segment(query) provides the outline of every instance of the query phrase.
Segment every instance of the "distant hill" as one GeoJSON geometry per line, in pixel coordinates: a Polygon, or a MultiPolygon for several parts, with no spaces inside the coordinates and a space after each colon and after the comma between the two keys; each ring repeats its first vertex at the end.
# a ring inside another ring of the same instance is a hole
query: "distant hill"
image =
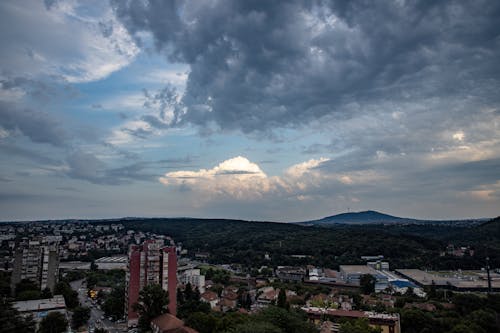
{"type": "Polygon", "coordinates": [[[424,220],[408,218],[404,218],[390,215],[371,210],[368,211],[344,213],[326,217],[316,220],[302,222],[296,223],[302,225],[312,225],[325,226],[339,224],[448,224],[453,223],[454,225],[461,224],[476,224],[485,221],[480,219],[470,220],[424,220]]]}

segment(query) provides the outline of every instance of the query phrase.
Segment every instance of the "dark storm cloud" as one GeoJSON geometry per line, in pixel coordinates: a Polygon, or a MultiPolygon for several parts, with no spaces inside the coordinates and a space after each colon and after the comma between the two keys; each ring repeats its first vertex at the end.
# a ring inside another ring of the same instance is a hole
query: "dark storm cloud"
{"type": "Polygon", "coordinates": [[[0,182],[11,182],[14,180],[4,177],[0,176],[0,182]]]}
{"type": "Polygon", "coordinates": [[[39,165],[58,166],[62,165],[62,162],[56,159],[52,158],[41,152],[36,151],[26,148],[15,145],[10,144],[0,143],[0,151],[1,153],[11,157],[19,157],[27,159],[32,161],[39,165]]]}
{"type": "Polygon", "coordinates": [[[192,167],[193,158],[189,156],[182,158],[174,158],[151,161],[140,161],[122,166],[118,167],[110,167],[93,154],[88,152],[80,151],[75,151],[68,156],[66,160],[68,169],[65,173],[67,177],[87,181],[94,184],[107,185],[117,185],[130,184],[137,181],[156,182],[160,173],[158,169],[186,167],[192,167]]]}
{"type": "MultiPolygon", "coordinates": [[[[491,1],[473,2],[416,2],[317,1],[313,3],[298,1],[214,1],[208,2],[116,1],[113,5],[118,16],[132,34],[147,30],[152,33],[156,46],[172,60],[190,64],[191,69],[182,103],[187,109],[177,108],[174,124],[188,122],[204,126],[215,122],[221,129],[240,129],[245,132],[264,131],[277,127],[302,125],[328,114],[339,120],[354,117],[364,105],[387,100],[404,101],[435,97],[453,100],[481,92],[486,95],[486,102],[495,98],[500,70],[498,59],[500,52],[500,3],[491,1]],[[354,102],[361,106],[354,110],[348,106],[354,102]]],[[[453,112],[448,109],[437,112],[453,112]]]]}
{"type": "Polygon", "coordinates": [[[20,109],[13,105],[12,104],[0,101],[0,126],[9,131],[17,132],[17,131],[28,137],[35,143],[46,143],[57,147],[61,147],[66,145],[69,136],[63,128],[57,119],[46,113],[39,111],[32,110],[27,108],[20,109]]]}
{"type": "Polygon", "coordinates": [[[93,154],[81,151],[76,151],[68,156],[67,161],[68,169],[65,174],[71,178],[87,181],[94,184],[105,185],[118,185],[129,184],[136,180],[152,180],[153,176],[141,173],[144,167],[138,163],[122,167],[114,168],[110,168],[93,154]]]}
{"type": "Polygon", "coordinates": [[[30,97],[38,102],[48,102],[52,100],[74,97],[78,95],[78,91],[71,86],[67,84],[55,81],[60,78],[52,76],[40,79],[41,80],[17,76],[13,77],[8,77],[0,81],[1,89],[6,90],[21,89],[30,97]]]}
{"type": "Polygon", "coordinates": [[[446,188],[450,188],[458,190],[472,190],[484,185],[494,185],[495,183],[500,181],[500,158],[462,163],[453,163],[449,165],[432,168],[429,172],[419,175],[423,178],[425,177],[431,183],[444,185],[446,188]]]}

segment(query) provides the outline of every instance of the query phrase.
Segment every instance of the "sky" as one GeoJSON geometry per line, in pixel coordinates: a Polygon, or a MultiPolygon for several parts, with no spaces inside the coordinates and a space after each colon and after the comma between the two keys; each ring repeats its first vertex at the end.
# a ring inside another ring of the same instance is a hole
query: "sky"
{"type": "Polygon", "coordinates": [[[500,216],[500,1],[299,1],[236,1],[59,0],[0,0],[0,221],[68,218],[155,217],[211,217],[277,221],[302,221],[350,211],[374,210],[405,217],[440,219],[500,216]]]}

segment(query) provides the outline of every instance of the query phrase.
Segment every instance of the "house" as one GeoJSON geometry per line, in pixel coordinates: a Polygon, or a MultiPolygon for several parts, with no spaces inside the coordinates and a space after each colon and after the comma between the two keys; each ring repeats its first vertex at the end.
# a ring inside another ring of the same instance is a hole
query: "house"
{"type": "Polygon", "coordinates": [[[222,295],[222,297],[219,303],[221,310],[225,312],[229,310],[234,309],[237,307],[238,299],[238,295],[236,291],[235,293],[235,289],[237,292],[238,287],[227,287],[223,290],[222,295]]]}
{"type": "Polygon", "coordinates": [[[206,291],[200,295],[200,300],[210,304],[211,308],[214,309],[219,301],[219,299],[216,293],[212,291],[206,291]]]}
{"type": "Polygon", "coordinates": [[[168,313],[155,317],[151,322],[152,333],[197,333],[199,332],[184,325],[184,322],[178,318],[168,313]]]}
{"type": "Polygon", "coordinates": [[[303,281],[306,276],[306,271],[305,269],[301,267],[279,266],[276,270],[276,276],[281,280],[285,282],[298,282],[303,281]]]}
{"type": "Polygon", "coordinates": [[[265,287],[260,289],[259,290],[260,294],[257,298],[257,304],[260,306],[266,306],[276,301],[279,293],[279,290],[272,287],[265,287]]]}

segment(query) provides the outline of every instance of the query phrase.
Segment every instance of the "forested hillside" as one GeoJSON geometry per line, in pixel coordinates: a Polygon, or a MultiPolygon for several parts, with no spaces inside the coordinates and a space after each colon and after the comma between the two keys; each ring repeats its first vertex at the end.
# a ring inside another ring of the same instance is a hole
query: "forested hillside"
{"type": "Polygon", "coordinates": [[[404,268],[409,267],[436,269],[456,268],[459,264],[464,268],[481,268],[484,264],[483,257],[490,256],[493,266],[500,266],[500,238],[498,234],[498,218],[483,225],[468,228],[464,227],[413,225],[384,226],[380,225],[366,226],[355,226],[343,225],[330,228],[308,227],[282,223],[254,222],[229,220],[181,219],[145,219],[129,220],[125,222],[131,227],[146,231],[151,231],[170,235],[176,240],[192,251],[210,252],[210,261],[222,263],[239,263],[247,266],[274,265],[310,264],[334,268],[341,264],[349,264],[360,263],[360,256],[381,254],[390,261],[392,267],[404,268]],[[457,258],[439,257],[440,252],[444,250],[448,243],[456,243],[457,246],[470,245],[476,249],[476,256],[469,258],[457,258]],[[271,254],[271,262],[263,260],[265,253],[271,254]],[[309,257],[303,258],[295,258],[291,255],[304,255],[309,257]]]}

